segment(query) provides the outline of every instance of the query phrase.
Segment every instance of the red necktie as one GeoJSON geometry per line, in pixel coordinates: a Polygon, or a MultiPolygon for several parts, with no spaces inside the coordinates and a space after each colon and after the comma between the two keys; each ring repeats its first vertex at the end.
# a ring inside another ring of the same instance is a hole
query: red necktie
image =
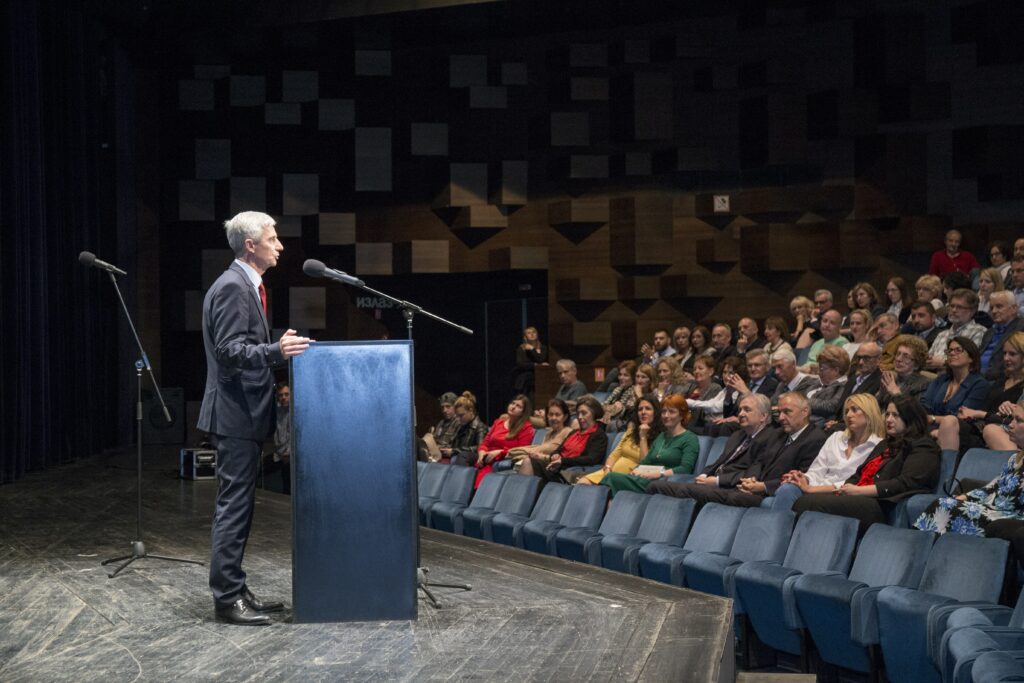
{"type": "Polygon", "coordinates": [[[263,310],[265,317],[267,314],[267,306],[266,289],[261,281],[258,288],[260,299],[262,304],[263,310]]]}

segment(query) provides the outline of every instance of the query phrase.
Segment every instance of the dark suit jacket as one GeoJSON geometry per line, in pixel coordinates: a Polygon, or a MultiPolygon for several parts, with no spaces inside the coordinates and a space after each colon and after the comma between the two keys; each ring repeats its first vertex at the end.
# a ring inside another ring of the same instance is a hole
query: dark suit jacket
{"type": "MultiPolygon", "coordinates": [[[[983,373],[986,379],[993,380],[1003,377],[1005,373],[1002,356],[1002,348],[1005,341],[1009,336],[1018,331],[1024,330],[1024,318],[1017,317],[1009,323],[1006,331],[999,341],[990,359],[988,368],[983,373]]],[[[983,337],[979,349],[982,353],[991,342],[995,331],[991,327],[983,337]]]]}
{"type": "Polygon", "coordinates": [[[271,343],[270,328],[256,290],[240,265],[234,262],[211,286],[205,297],[203,308],[203,334],[207,365],[206,388],[199,415],[198,430],[222,436],[263,441],[276,428],[274,385],[271,366],[285,362],[278,343],[271,343]]]}
{"type": "Polygon", "coordinates": [[[731,457],[747,435],[745,431],[741,430],[736,432],[730,436],[720,458],[713,464],[704,469],[703,474],[718,477],[718,484],[720,488],[734,488],[739,482],[742,477],[748,476],[746,472],[750,465],[760,459],[765,449],[773,450],[774,443],[778,437],[778,431],[767,424],[754,438],[744,453],[730,461],[731,457]]]}
{"type": "MultiPolygon", "coordinates": [[[[876,396],[881,387],[881,370],[876,368],[861,384],[855,393],[868,393],[876,396]]],[[[852,394],[856,381],[856,375],[851,375],[848,379],[843,392],[840,396],[837,410],[834,419],[844,423],[843,407],[847,398],[852,394]]]]}
{"type": "Polygon", "coordinates": [[[788,446],[784,445],[789,436],[781,429],[772,448],[764,449],[762,457],[751,465],[744,476],[754,478],[766,484],[766,495],[774,495],[781,483],[782,475],[794,469],[806,471],[817,456],[828,437],[821,429],[810,423],[796,440],[788,446]]]}
{"type": "MultiPolygon", "coordinates": [[[[940,470],[940,450],[936,442],[927,435],[910,441],[909,446],[885,462],[874,475],[874,484],[877,488],[877,498],[895,502],[918,493],[927,493],[933,491],[938,479],[940,470]]],[[[883,439],[846,483],[857,485],[865,465],[891,445],[888,439],[883,439]]]]}

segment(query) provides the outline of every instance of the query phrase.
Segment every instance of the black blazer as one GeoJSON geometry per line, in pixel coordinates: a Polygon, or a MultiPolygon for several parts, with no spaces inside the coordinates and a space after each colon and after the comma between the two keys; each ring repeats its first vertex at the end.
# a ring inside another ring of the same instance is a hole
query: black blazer
{"type": "Polygon", "coordinates": [[[794,469],[805,472],[817,456],[828,437],[819,427],[809,424],[795,441],[787,447],[785,443],[789,436],[780,429],[777,440],[772,449],[765,449],[763,457],[749,468],[745,476],[752,477],[766,484],[766,495],[774,495],[781,484],[781,476],[794,469]]]}
{"type": "MultiPolygon", "coordinates": [[[[939,477],[941,453],[937,444],[930,436],[923,436],[912,440],[909,447],[888,460],[879,468],[874,477],[874,484],[877,488],[877,499],[895,502],[918,493],[928,493],[933,491],[939,477]]],[[[846,483],[857,485],[866,464],[889,447],[890,439],[883,439],[846,483]]]]}
{"type": "Polygon", "coordinates": [[[256,290],[240,265],[234,262],[211,286],[204,299],[202,325],[207,367],[206,385],[197,427],[201,431],[227,437],[255,440],[264,440],[276,429],[274,385],[271,367],[286,362],[278,342],[271,342],[269,325],[256,290]]]}
{"type": "MultiPolygon", "coordinates": [[[[1005,373],[1002,356],[1002,348],[1007,338],[1014,333],[1024,329],[1024,318],[1018,317],[1009,323],[1004,334],[999,340],[997,345],[993,353],[990,358],[988,369],[983,372],[984,377],[990,381],[1003,377],[1005,373]]],[[[991,343],[994,333],[994,328],[989,328],[983,337],[979,347],[979,351],[984,352],[985,348],[991,343]]]]}
{"type": "Polygon", "coordinates": [[[703,474],[718,477],[718,485],[722,488],[733,488],[738,484],[741,478],[748,476],[747,471],[751,464],[759,460],[764,450],[772,451],[775,442],[778,437],[778,430],[767,425],[756,435],[744,453],[735,458],[731,458],[736,450],[747,436],[746,432],[741,429],[730,436],[722,453],[718,460],[704,469],[703,474]]]}
{"type": "MultiPolygon", "coordinates": [[[[855,393],[865,393],[877,395],[881,387],[881,370],[876,368],[861,384],[855,393]]],[[[851,375],[848,379],[843,392],[840,397],[836,413],[834,417],[838,422],[844,422],[843,407],[847,398],[853,393],[853,389],[856,382],[855,375],[851,375]]]]}

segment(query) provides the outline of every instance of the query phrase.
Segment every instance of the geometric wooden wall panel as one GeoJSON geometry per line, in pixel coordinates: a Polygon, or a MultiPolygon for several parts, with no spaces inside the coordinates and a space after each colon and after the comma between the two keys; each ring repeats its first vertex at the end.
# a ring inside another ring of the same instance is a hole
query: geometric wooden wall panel
{"type": "Polygon", "coordinates": [[[493,249],[489,251],[489,269],[493,271],[499,271],[523,269],[547,269],[549,265],[549,251],[547,247],[522,246],[513,246],[493,249]]]}
{"type": "Polygon", "coordinates": [[[181,180],[178,184],[179,191],[178,196],[178,220],[189,221],[189,220],[206,221],[215,220],[215,185],[213,181],[190,180],[181,180]]]}
{"type": "Polygon", "coordinates": [[[640,198],[628,197],[612,199],[609,206],[610,217],[609,262],[612,267],[625,274],[642,274],[651,275],[663,272],[672,266],[673,251],[672,198],[666,194],[640,198]]]}
{"type": "Polygon", "coordinates": [[[231,177],[229,184],[229,215],[234,215],[245,210],[266,210],[266,179],[262,177],[231,177]]]}
{"type": "Polygon", "coordinates": [[[565,237],[576,244],[580,243],[608,222],[609,218],[609,200],[605,197],[586,197],[552,202],[548,203],[548,224],[565,237]]]}
{"type": "Polygon", "coordinates": [[[282,213],[289,215],[311,215],[319,212],[319,174],[284,173],[282,177],[282,213]]]}
{"type": "Polygon", "coordinates": [[[374,275],[391,275],[393,271],[393,243],[365,243],[361,242],[356,244],[356,264],[355,271],[359,276],[374,275]]]}
{"type": "Polygon", "coordinates": [[[394,260],[393,269],[394,274],[423,273],[449,273],[450,251],[450,243],[446,240],[413,240],[411,241],[394,243],[393,256],[394,260]]]}
{"type": "Polygon", "coordinates": [[[804,226],[789,224],[760,224],[740,227],[740,244],[741,268],[744,273],[798,272],[807,270],[809,265],[804,226]]]}
{"type": "Polygon", "coordinates": [[[382,128],[356,127],[355,132],[355,190],[360,191],[392,191],[392,141],[390,128],[382,128]]]}
{"type": "Polygon", "coordinates": [[[326,287],[296,287],[288,287],[289,301],[289,316],[288,325],[293,328],[306,330],[315,329],[324,329],[326,325],[326,287]]]}
{"type": "Polygon", "coordinates": [[[356,213],[321,213],[319,216],[318,245],[350,245],[356,243],[356,213]]]}

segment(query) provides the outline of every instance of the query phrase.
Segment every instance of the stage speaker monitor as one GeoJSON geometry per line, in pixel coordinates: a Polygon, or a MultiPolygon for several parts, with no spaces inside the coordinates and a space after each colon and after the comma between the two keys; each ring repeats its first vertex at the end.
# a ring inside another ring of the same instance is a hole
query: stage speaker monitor
{"type": "Polygon", "coordinates": [[[143,395],[143,445],[162,444],[183,444],[185,440],[185,412],[184,389],[176,387],[164,388],[161,391],[172,420],[169,424],[153,391],[143,395]]]}
{"type": "Polygon", "coordinates": [[[180,478],[188,480],[208,480],[216,478],[216,450],[197,448],[183,448],[180,452],[180,478]]]}

